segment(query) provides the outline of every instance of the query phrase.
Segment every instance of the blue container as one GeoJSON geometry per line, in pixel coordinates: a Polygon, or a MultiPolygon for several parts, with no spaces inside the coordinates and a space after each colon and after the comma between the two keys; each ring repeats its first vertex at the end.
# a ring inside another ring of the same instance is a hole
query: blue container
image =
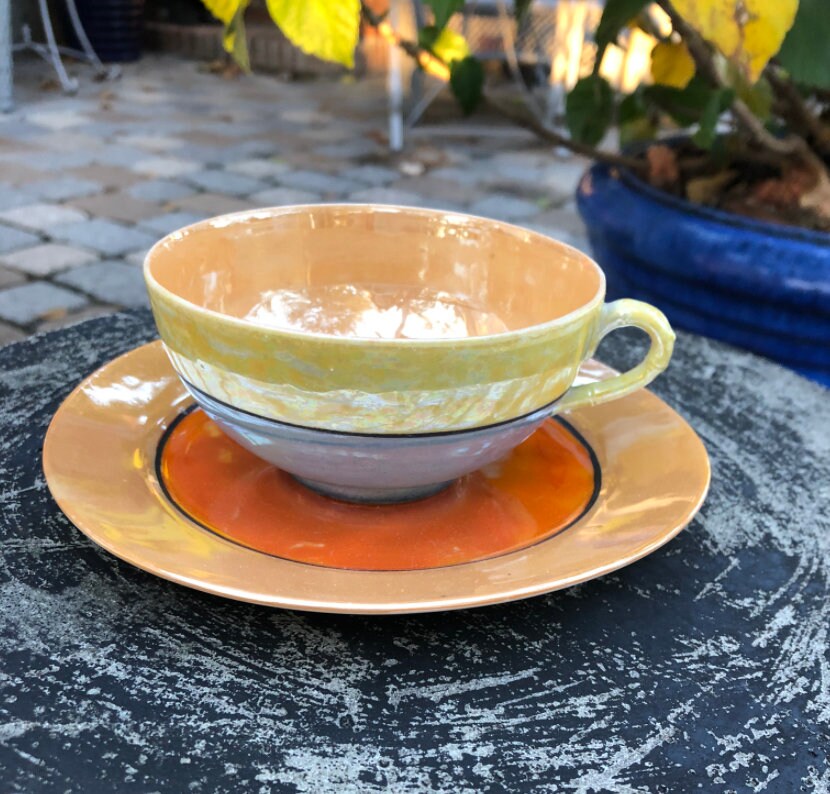
{"type": "Polygon", "coordinates": [[[140,58],[142,49],[144,0],[76,0],[76,5],[81,22],[93,48],[100,59],[105,63],[134,61],[140,58]]]}
{"type": "Polygon", "coordinates": [[[586,225],[595,257],[607,275],[609,298],[632,297],[651,302],[663,310],[674,326],[728,342],[773,359],[825,385],[830,386],[830,234],[757,221],[694,204],[655,189],[629,173],[598,163],[585,174],[577,191],[577,205],[586,225]]]}

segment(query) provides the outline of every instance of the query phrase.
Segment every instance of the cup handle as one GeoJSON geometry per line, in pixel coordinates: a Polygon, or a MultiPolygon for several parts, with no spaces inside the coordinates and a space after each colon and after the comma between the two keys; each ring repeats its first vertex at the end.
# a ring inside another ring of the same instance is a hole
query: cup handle
{"type": "Polygon", "coordinates": [[[659,310],[645,302],[629,299],[620,299],[604,305],[601,312],[598,334],[593,349],[598,345],[602,338],[611,332],[622,327],[633,326],[643,330],[650,336],[650,347],[643,361],[630,370],[611,378],[593,383],[579,385],[570,389],[556,405],[555,413],[579,407],[595,405],[625,396],[638,389],[646,386],[667,367],[673,351],[675,335],[665,315],[659,310]]]}

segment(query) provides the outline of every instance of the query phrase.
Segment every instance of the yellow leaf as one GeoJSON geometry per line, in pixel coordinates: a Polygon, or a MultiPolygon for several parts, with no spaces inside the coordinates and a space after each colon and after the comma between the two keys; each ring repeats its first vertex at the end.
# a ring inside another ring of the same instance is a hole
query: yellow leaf
{"type": "Polygon", "coordinates": [[[684,43],[660,42],[653,49],[651,55],[651,73],[655,83],[681,89],[686,87],[694,75],[695,71],[695,64],[687,48],[684,43]]]}
{"type": "Polygon", "coordinates": [[[360,21],[360,0],[266,0],[269,12],[273,20],[291,42],[304,52],[322,59],[340,63],[350,68],[354,66],[354,52],[358,41],[360,21]]]}
{"type": "Polygon", "coordinates": [[[454,61],[460,61],[470,55],[469,45],[463,36],[448,29],[444,28],[435,41],[431,48],[435,55],[439,58],[446,64],[450,64],[454,61]]]}
{"type": "Polygon", "coordinates": [[[243,10],[248,4],[250,0],[202,0],[204,5],[212,15],[227,25],[231,23],[237,12],[241,9],[243,10]]]}
{"type": "Polygon", "coordinates": [[[772,56],[778,52],[788,31],[793,24],[798,6],[798,0],[675,0],[674,5],[678,13],[702,35],[738,66],[750,81],[755,82],[772,56]]]}

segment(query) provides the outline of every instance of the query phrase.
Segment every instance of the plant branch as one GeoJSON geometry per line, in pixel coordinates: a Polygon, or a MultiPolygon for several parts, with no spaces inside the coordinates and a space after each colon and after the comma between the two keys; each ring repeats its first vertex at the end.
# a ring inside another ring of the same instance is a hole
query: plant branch
{"type": "Polygon", "coordinates": [[[784,115],[788,115],[792,120],[812,137],[820,154],[826,155],[830,153],[830,126],[826,125],[820,118],[811,112],[797,88],[787,79],[780,75],[776,67],[770,65],[765,69],[765,74],[772,88],[784,107],[784,115]]]}
{"type": "MultiPolygon", "coordinates": [[[[812,169],[820,173],[826,171],[825,165],[815,154],[804,139],[795,135],[790,135],[780,138],[770,133],[741,98],[735,96],[732,101],[731,109],[737,121],[758,144],[769,151],[782,157],[797,156],[812,169]]],[[[717,88],[727,88],[716,66],[710,46],[693,27],[689,25],[675,9],[669,0],[657,0],[657,4],[665,11],[670,18],[673,26],[686,44],[699,72],[717,88]]]]}
{"type": "MultiPolygon", "coordinates": [[[[487,106],[518,126],[532,132],[541,139],[556,146],[561,146],[576,154],[585,156],[596,161],[627,168],[637,171],[642,171],[647,168],[646,163],[640,159],[605,151],[588,145],[579,143],[551,128],[531,113],[515,109],[495,99],[485,92],[482,99],[487,106]]],[[[415,42],[404,39],[395,33],[394,44],[418,62],[423,53],[435,57],[415,42]]],[[[372,26],[377,28],[384,20],[372,11],[365,3],[361,3],[364,18],[372,26]]]]}
{"type": "Polygon", "coordinates": [[[706,42],[680,15],[668,0],[657,0],[656,5],[662,9],[669,17],[673,28],[681,37],[694,61],[697,69],[710,83],[717,87],[724,87],[718,72],[709,46],[706,42]]]}
{"type": "Polygon", "coordinates": [[[647,163],[643,160],[638,158],[615,153],[577,142],[547,125],[531,113],[513,108],[507,104],[496,99],[490,93],[485,93],[483,99],[487,106],[515,124],[534,133],[541,139],[555,146],[560,146],[567,149],[575,154],[585,156],[599,162],[626,168],[639,172],[647,170],[647,163]]]}
{"type": "MultiPolygon", "coordinates": [[[[645,161],[637,158],[606,151],[575,141],[550,127],[530,112],[519,110],[509,106],[485,92],[482,97],[485,104],[500,115],[520,127],[529,130],[541,139],[555,146],[563,147],[576,154],[588,157],[596,161],[627,168],[641,172],[647,168],[645,161]]],[[[405,39],[395,33],[395,44],[408,55],[417,61],[422,54],[433,55],[414,42],[405,39]]],[[[361,3],[364,17],[371,26],[376,27],[385,20],[368,8],[365,3],[361,3]]]]}
{"type": "Polygon", "coordinates": [[[361,0],[361,10],[363,15],[366,20],[372,27],[376,27],[384,20],[385,14],[383,15],[376,14],[366,3],[361,0]]]}

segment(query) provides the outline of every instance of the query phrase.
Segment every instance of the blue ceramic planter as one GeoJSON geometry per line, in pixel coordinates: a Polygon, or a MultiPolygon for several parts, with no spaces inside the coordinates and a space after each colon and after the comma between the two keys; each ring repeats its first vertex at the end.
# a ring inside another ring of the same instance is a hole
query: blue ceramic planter
{"type": "Polygon", "coordinates": [[[658,191],[632,175],[604,165],[595,165],[584,175],[577,192],[578,208],[587,226],[595,257],[607,274],[609,297],[634,297],[653,303],[665,312],[675,326],[737,345],[776,360],[830,387],[830,234],[759,222],[693,204],[658,191]]]}
{"type": "Polygon", "coordinates": [[[144,0],[76,0],[77,9],[84,29],[98,57],[105,63],[135,61],[141,57],[143,28],[144,0]]]}

